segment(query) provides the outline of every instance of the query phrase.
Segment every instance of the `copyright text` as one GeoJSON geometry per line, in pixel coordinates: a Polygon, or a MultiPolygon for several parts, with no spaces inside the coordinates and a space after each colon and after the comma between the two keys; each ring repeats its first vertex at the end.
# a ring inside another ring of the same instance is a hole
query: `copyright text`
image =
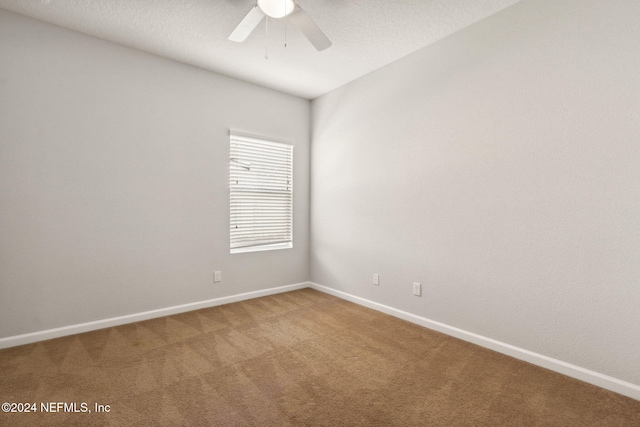
{"type": "Polygon", "coordinates": [[[92,405],[86,402],[5,402],[1,405],[3,413],[33,413],[37,412],[48,413],[56,413],[60,412],[69,413],[85,413],[89,414],[93,412],[103,413],[107,413],[111,411],[111,406],[107,404],[101,404],[96,402],[92,405]]]}

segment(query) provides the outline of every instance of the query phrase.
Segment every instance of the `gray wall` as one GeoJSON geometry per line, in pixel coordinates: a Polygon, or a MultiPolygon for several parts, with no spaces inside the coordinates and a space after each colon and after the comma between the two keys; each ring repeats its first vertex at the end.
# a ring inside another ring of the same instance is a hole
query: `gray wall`
{"type": "Polygon", "coordinates": [[[308,280],[308,239],[310,102],[79,34],[0,10],[0,338],[299,282],[308,280]],[[294,250],[229,255],[228,216],[228,128],[295,142],[294,177],[294,250]],[[223,282],[213,285],[213,270],[222,270],[223,282]]]}
{"type": "Polygon", "coordinates": [[[595,0],[530,0],[517,5],[312,102],[311,277],[313,282],[640,385],[640,119],[640,48],[640,2],[633,0],[606,2],[595,0]],[[411,296],[413,280],[424,283],[423,297],[411,296]],[[380,273],[380,286],[372,286],[372,273],[380,273]]]}

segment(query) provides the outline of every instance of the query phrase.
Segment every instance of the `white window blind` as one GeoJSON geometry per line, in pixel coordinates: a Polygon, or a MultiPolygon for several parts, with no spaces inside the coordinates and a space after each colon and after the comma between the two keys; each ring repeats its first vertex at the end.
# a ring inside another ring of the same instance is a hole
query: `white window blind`
{"type": "Polygon", "coordinates": [[[292,188],[293,146],[286,144],[252,138],[231,133],[230,138],[230,249],[231,253],[288,248],[292,248],[292,188]]]}

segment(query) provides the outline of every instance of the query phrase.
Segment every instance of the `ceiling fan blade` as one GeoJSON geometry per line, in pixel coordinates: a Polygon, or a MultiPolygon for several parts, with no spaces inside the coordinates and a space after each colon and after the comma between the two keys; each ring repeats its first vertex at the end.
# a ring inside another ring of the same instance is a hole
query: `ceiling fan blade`
{"type": "Polygon", "coordinates": [[[233,31],[228,38],[230,41],[239,42],[244,42],[247,38],[259,24],[265,16],[264,12],[257,6],[254,6],[242,20],[238,25],[233,31]]]}
{"type": "Polygon", "coordinates": [[[294,10],[287,18],[302,32],[318,51],[323,51],[333,44],[312,19],[297,3],[294,10]]]}

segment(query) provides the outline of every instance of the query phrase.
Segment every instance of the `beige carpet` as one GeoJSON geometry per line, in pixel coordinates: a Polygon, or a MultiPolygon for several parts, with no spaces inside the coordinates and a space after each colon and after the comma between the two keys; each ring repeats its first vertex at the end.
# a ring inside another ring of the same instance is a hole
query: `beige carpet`
{"type": "Polygon", "coordinates": [[[296,291],[7,349],[0,351],[0,401],[5,402],[36,403],[37,413],[0,413],[0,425],[128,425],[307,426],[640,426],[640,402],[508,357],[310,289],[296,291]],[[95,404],[108,405],[109,412],[95,413],[95,404]],[[60,412],[42,413],[42,405],[60,412]]]}

